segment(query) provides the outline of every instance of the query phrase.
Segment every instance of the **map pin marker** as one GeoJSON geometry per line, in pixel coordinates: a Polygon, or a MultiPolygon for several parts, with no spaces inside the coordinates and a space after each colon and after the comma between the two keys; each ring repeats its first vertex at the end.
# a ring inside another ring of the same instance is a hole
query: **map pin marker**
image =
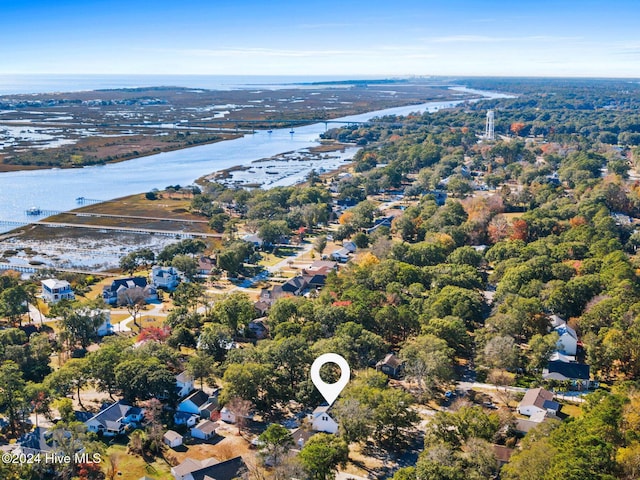
{"type": "Polygon", "coordinates": [[[340,355],[333,353],[327,353],[316,358],[311,367],[310,373],[312,381],[329,405],[333,403],[350,380],[350,368],[346,360],[340,355]],[[340,367],[341,373],[339,380],[335,383],[329,384],[323,381],[320,375],[320,368],[327,363],[334,363],[340,367]]]}

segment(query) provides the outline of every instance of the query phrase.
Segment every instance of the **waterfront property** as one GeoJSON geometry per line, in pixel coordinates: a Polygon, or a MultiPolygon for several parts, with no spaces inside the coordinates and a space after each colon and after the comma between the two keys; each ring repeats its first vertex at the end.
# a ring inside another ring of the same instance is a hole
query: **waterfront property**
{"type": "Polygon", "coordinates": [[[128,278],[118,279],[114,280],[111,284],[103,288],[103,298],[108,305],[117,305],[119,296],[126,295],[126,291],[132,289],[139,288],[144,291],[144,298],[146,302],[158,300],[156,288],[148,285],[146,279],[142,277],[130,277],[128,278]]]}
{"type": "Polygon", "coordinates": [[[75,300],[75,295],[68,281],[52,278],[41,281],[42,291],[42,297],[44,301],[50,304],[54,304],[62,300],[75,300]]]}

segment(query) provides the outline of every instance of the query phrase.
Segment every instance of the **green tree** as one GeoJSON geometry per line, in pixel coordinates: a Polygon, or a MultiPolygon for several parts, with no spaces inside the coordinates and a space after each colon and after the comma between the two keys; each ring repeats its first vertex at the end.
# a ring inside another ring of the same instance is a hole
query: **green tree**
{"type": "Polygon", "coordinates": [[[294,446],[293,438],[288,429],[278,424],[273,423],[268,426],[266,430],[260,434],[258,438],[260,442],[260,454],[269,465],[275,467],[279,466],[290,448],[294,446]]]}
{"type": "Polygon", "coordinates": [[[4,361],[0,366],[0,408],[6,413],[11,431],[13,436],[17,436],[18,431],[21,430],[19,423],[19,411],[24,404],[26,392],[25,391],[26,384],[22,377],[19,367],[14,361],[4,361]]]}
{"type": "Polygon", "coordinates": [[[346,442],[339,437],[323,433],[319,433],[310,438],[299,454],[299,457],[309,476],[308,478],[314,480],[326,480],[335,478],[335,473],[338,466],[344,466],[348,460],[348,446],[346,442]]]}

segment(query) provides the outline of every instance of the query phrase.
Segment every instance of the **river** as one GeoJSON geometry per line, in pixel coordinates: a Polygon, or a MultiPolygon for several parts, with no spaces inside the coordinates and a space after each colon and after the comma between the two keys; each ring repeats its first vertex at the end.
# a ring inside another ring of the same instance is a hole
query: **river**
{"type": "MultiPolygon", "coordinates": [[[[236,165],[248,165],[256,160],[270,157],[285,152],[301,150],[317,145],[319,136],[325,129],[324,122],[295,128],[295,133],[291,134],[289,128],[272,130],[274,132],[260,131],[237,139],[162,153],[118,163],[74,169],[51,169],[0,173],[0,222],[27,222],[35,218],[24,214],[31,207],[53,211],[66,211],[77,207],[76,198],[81,197],[92,199],[107,200],[177,184],[188,185],[201,176],[236,165]]],[[[432,111],[457,105],[460,101],[431,102],[370,112],[341,118],[345,122],[365,121],[375,116],[390,115],[405,115],[412,112],[432,111]]],[[[353,156],[358,149],[354,148],[339,158],[305,163],[304,167],[269,186],[293,184],[300,180],[312,169],[324,168],[329,171],[353,156]]],[[[459,89],[464,91],[482,94],[486,98],[506,97],[502,94],[459,89]]],[[[10,230],[16,226],[0,224],[0,232],[10,230]]]]}

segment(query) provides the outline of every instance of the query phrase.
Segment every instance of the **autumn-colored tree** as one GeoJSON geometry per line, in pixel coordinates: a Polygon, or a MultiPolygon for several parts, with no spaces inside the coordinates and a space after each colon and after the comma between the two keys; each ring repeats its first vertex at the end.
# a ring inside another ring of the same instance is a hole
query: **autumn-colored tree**
{"type": "Polygon", "coordinates": [[[139,342],[140,341],[152,340],[160,343],[164,343],[171,333],[169,328],[153,327],[147,327],[143,328],[137,338],[139,342]]]}
{"type": "Polygon", "coordinates": [[[487,230],[489,237],[494,244],[506,238],[510,235],[511,228],[506,218],[502,215],[496,215],[491,221],[488,226],[487,230]]]}
{"type": "Polygon", "coordinates": [[[519,136],[521,131],[525,128],[525,124],[521,122],[513,122],[510,127],[510,130],[517,136],[519,136]]]}
{"type": "Polygon", "coordinates": [[[587,220],[583,216],[579,215],[570,219],[569,222],[572,228],[587,224],[587,220]]]}
{"type": "Polygon", "coordinates": [[[340,216],[338,222],[342,225],[350,224],[353,219],[354,214],[352,212],[348,211],[346,212],[345,212],[340,216]]]}
{"type": "Polygon", "coordinates": [[[518,218],[513,221],[511,227],[512,232],[510,238],[512,240],[519,240],[526,241],[528,237],[528,225],[526,221],[518,218]]]}

